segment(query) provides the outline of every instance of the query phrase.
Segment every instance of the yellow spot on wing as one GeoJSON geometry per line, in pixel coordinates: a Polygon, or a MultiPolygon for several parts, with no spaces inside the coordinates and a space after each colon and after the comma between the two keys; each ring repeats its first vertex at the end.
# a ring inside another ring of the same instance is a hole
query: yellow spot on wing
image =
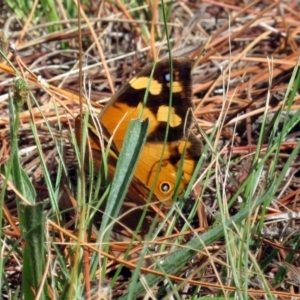
{"type": "MultiPolygon", "coordinates": [[[[172,86],[172,93],[177,93],[182,92],[182,86],[181,82],[177,81],[173,81],[172,86]]],[[[170,89],[170,83],[169,83],[167,85],[170,89]]]]}
{"type": "Polygon", "coordinates": [[[152,78],[151,80],[149,77],[139,77],[137,78],[132,78],[129,82],[130,86],[133,88],[138,90],[143,89],[149,89],[149,93],[150,93],[153,95],[159,95],[161,92],[162,88],[162,84],[160,83],[156,80],[152,78]]]}
{"type": "Polygon", "coordinates": [[[178,115],[175,112],[175,111],[174,107],[171,107],[163,105],[161,107],[160,105],[157,114],[157,120],[161,122],[169,122],[170,127],[175,127],[179,126],[182,122],[182,118],[178,115]]]}

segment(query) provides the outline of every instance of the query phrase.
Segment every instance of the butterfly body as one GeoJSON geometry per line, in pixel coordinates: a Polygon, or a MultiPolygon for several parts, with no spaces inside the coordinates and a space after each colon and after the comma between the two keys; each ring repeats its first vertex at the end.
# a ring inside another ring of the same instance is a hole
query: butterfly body
{"type": "Polygon", "coordinates": [[[144,69],[127,83],[115,94],[99,114],[97,125],[91,118],[89,137],[91,144],[91,152],[92,158],[95,163],[95,169],[98,173],[102,164],[101,145],[99,138],[101,131],[107,141],[112,139],[111,151],[108,159],[109,175],[113,176],[118,155],[122,149],[124,137],[129,123],[132,119],[149,119],[149,127],[146,142],[142,150],[134,175],[133,185],[142,192],[153,190],[153,200],[159,200],[166,205],[171,205],[174,192],[178,190],[178,195],[182,194],[192,175],[197,161],[201,154],[201,142],[189,131],[192,121],[192,116],[190,110],[192,106],[191,97],[191,60],[184,57],[178,57],[172,59],[173,75],[171,77],[169,60],[164,60],[144,69]],[[182,174],[177,174],[181,168],[182,174]]]}

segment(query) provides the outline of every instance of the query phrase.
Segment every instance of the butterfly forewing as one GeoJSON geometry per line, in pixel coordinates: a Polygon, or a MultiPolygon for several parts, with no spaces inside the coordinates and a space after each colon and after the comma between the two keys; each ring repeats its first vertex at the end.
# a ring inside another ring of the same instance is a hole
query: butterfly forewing
{"type": "Polygon", "coordinates": [[[114,140],[117,145],[122,145],[123,139],[130,120],[138,118],[148,118],[150,126],[147,141],[153,141],[160,142],[164,141],[167,127],[169,131],[168,138],[169,141],[179,140],[184,134],[184,126],[189,127],[191,123],[191,117],[187,112],[192,107],[191,98],[191,63],[190,59],[183,57],[173,59],[172,106],[170,108],[170,64],[169,60],[164,60],[156,64],[153,72],[153,66],[147,67],[132,79],[117,93],[112,98],[108,104],[99,115],[100,121],[103,126],[107,128],[111,135],[114,133],[114,140]],[[144,104],[145,93],[147,96],[146,103],[144,104]]]}

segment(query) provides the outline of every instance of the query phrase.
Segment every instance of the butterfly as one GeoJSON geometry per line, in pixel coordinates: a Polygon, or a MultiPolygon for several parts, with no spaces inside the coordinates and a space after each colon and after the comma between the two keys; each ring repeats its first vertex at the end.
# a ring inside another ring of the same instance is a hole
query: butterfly
{"type": "MultiPolygon", "coordinates": [[[[192,100],[191,75],[192,61],[186,57],[173,57],[172,61],[165,59],[153,65],[148,66],[126,83],[109,101],[97,117],[96,123],[94,118],[90,118],[88,126],[88,141],[91,151],[87,153],[88,159],[92,159],[94,163],[95,174],[99,173],[103,162],[102,155],[103,145],[107,145],[109,139],[112,140],[107,161],[109,178],[113,177],[118,157],[122,147],[125,134],[130,121],[139,118],[149,120],[149,127],[146,140],[136,167],[130,189],[139,192],[134,194],[137,198],[140,193],[146,199],[152,189],[153,193],[152,201],[160,201],[167,206],[172,205],[175,191],[178,196],[182,195],[190,180],[201,153],[202,143],[190,130],[192,122],[192,100]],[[172,66],[172,75],[170,69],[170,62],[172,66]],[[105,141],[101,143],[100,138],[105,141]]],[[[81,142],[80,129],[80,115],[75,121],[75,130],[77,141],[81,142]]]]}

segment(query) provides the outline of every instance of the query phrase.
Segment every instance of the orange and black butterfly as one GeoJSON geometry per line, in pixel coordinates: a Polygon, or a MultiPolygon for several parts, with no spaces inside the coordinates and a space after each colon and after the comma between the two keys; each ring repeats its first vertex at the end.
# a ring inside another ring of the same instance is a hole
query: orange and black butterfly
{"type": "MultiPolygon", "coordinates": [[[[191,71],[192,63],[190,59],[185,57],[174,57],[172,61],[173,77],[170,73],[170,61],[166,59],[145,68],[120,89],[109,101],[98,116],[99,123],[90,118],[88,137],[91,151],[87,155],[94,163],[95,171],[99,172],[102,162],[102,154],[99,134],[102,133],[104,142],[112,139],[113,143],[110,149],[108,159],[108,173],[111,178],[114,173],[118,156],[121,151],[125,134],[130,121],[139,118],[149,120],[149,127],[146,142],[142,150],[131,185],[133,189],[147,199],[149,191],[153,191],[153,200],[159,200],[168,206],[172,204],[174,191],[177,190],[179,196],[183,194],[184,190],[189,182],[201,153],[201,142],[190,130],[192,119],[191,111],[192,106],[191,95],[192,91],[191,84],[191,71]],[[147,92],[147,98],[144,104],[144,99],[147,92]],[[100,125],[101,129],[95,130],[100,125]],[[178,176],[178,170],[182,173],[178,176]]],[[[76,121],[76,139],[81,142],[81,136],[79,128],[80,116],[76,121]]]]}

